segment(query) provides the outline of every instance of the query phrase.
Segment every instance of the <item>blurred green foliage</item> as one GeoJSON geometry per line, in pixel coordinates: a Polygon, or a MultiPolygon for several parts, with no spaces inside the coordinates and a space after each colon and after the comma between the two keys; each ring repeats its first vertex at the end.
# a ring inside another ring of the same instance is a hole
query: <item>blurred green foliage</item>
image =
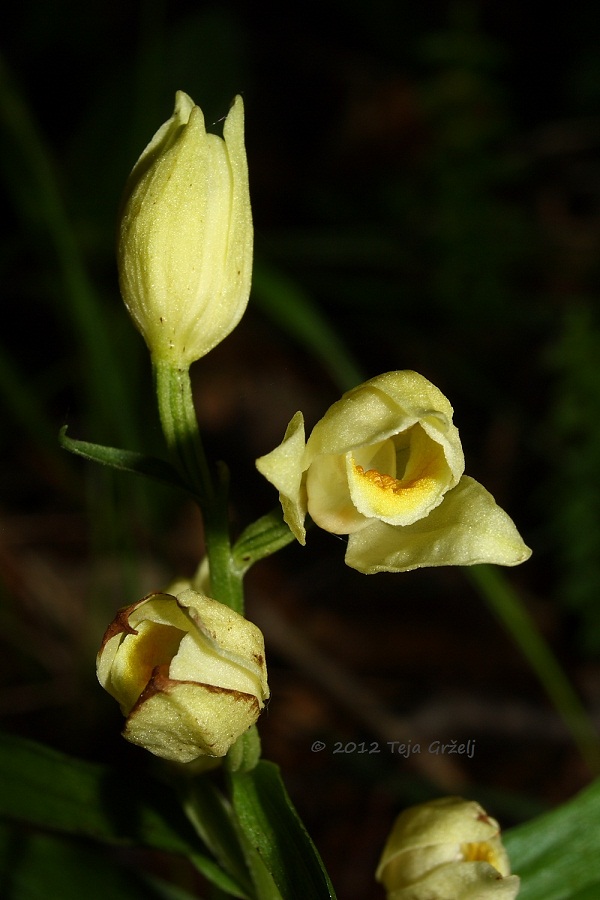
{"type": "MultiPolygon", "coordinates": [[[[140,435],[156,437],[144,350],[121,310],[114,269],[113,237],[121,187],[132,163],[156,127],[169,114],[175,89],[184,88],[202,104],[209,122],[221,119],[235,91],[245,93],[257,239],[256,311],[263,310],[293,343],[321,345],[325,369],[339,386],[389,368],[414,367],[428,375],[455,400],[472,465],[495,471],[503,500],[536,539],[536,556],[556,569],[555,603],[566,604],[580,624],[581,648],[597,651],[600,632],[589,611],[595,606],[600,537],[597,509],[572,448],[575,410],[586,407],[577,442],[588,472],[594,469],[599,438],[591,331],[574,333],[572,309],[584,305],[594,321],[598,242],[598,122],[591,117],[600,93],[593,13],[581,11],[582,29],[564,13],[544,24],[533,60],[520,35],[528,14],[515,8],[500,16],[473,3],[452,2],[409,15],[402,5],[380,2],[361,12],[331,3],[334,28],[309,3],[292,23],[268,6],[251,12],[245,4],[125,3],[117,10],[63,0],[51,8],[31,0],[14,9],[11,29],[5,30],[1,76],[3,131],[0,159],[10,209],[0,255],[5,316],[0,345],[0,376],[9,419],[63,471],[53,435],[66,417],[81,425],[82,437],[139,449],[140,435]],[[292,314],[298,292],[321,317],[308,326],[292,314]],[[560,490],[565,487],[569,527],[563,527],[565,505],[546,502],[560,490]],[[563,361],[549,372],[545,361],[552,346],[563,361]],[[475,455],[488,434],[487,460],[475,455]],[[561,56],[557,59],[555,29],[561,29],[561,56]],[[325,338],[327,320],[337,348],[325,338]],[[568,461],[568,472],[556,466],[556,458],[568,461]],[[548,433],[553,455],[543,452],[548,433]]],[[[119,503],[131,504],[133,517],[142,523],[149,511],[136,488],[118,487],[119,503]]]]}
{"type": "Polygon", "coordinates": [[[578,626],[578,639],[585,652],[596,657],[600,651],[600,553],[600,480],[598,473],[600,458],[600,425],[598,418],[600,391],[600,331],[597,312],[591,300],[573,298],[574,302],[562,313],[559,333],[548,351],[548,365],[556,383],[549,412],[547,447],[559,463],[553,470],[553,477],[547,487],[558,511],[551,519],[552,537],[558,559],[560,578],[557,597],[574,616],[578,626]]]}
{"type": "MultiPolygon", "coordinates": [[[[0,172],[7,203],[0,229],[0,271],[3,317],[0,333],[1,465],[2,512],[85,510],[89,524],[91,597],[79,632],[48,616],[52,640],[67,641],[89,702],[89,663],[98,634],[123,597],[135,595],[138,557],[169,557],[166,536],[177,498],[64,459],[57,433],[66,421],[73,437],[161,453],[146,353],[119,301],[113,249],[116,217],[125,176],[155,129],[170,115],[175,90],[184,89],[204,108],[208,124],[220,122],[236,92],[244,93],[256,239],[256,289],[247,314],[290,359],[299,360],[323,408],[354,381],[391,369],[415,368],[438,384],[454,403],[471,474],[481,479],[516,520],[535,555],[514,577],[552,621],[570,626],[561,650],[577,661],[596,657],[600,648],[600,480],[600,337],[597,307],[600,239],[600,58],[597,39],[600,13],[593,7],[546,9],[543,17],[519,4],[441,3],[418,6],[384,0],[359,5],[313,0],[283,14],[278,4],[143,1],[118,4],[26,1],[14,6],[0,38],[0,172]]],[[[8,684],[45,675],[45,657],[23,643],[22,599],[9,565],[0,572],[6,654],[0,674],[8,684]]],[[[64,742],[76,735],[87,753],[110,713],[101,698],[74,715],[64,742]]],[[[27,851],[43,856],[47,848],[39,843],[27,851]]]]}
{"type": "MultiPolygon", "coordinates": [[[[175,89],[184,88],[202,104],[210,123],[221,119],[234,92],[244,92],[257,238],[256,300],[248,316],[267,316],[291,346],[311,347],[338,388],[388,368],[413,367],[432,377],[455,401],[473,474],[492,472],[496,492],[536,546],[530,574],[540,565],[540,583],[530,588],[570,610],[580,651],[597,652],[600,642],[597,602],[600,525],[594,475],[600,438],[595,357],[598,226],[598,122],[590,118],[600,93],[592,11],[579,12],[584,27],[555,12],[540,33],[534,61],[520,35],[529,14],[515,8],[500,16],[473,3],[453,2],[408,15],[403,5],[379,2],[360,12],[331,2],[332,27],[310,2],[292,23],[267,6],[251,12],[244,3],[124,3],[118,10],[64,0],[50,7],[31,0],[15,8],[2,40],[0,164],[9,205],[0,253],[4,316],[0,344],[0,373],[6,420],[1,439],[9,459],[20,458],[23,440],[70,493],[82,494],[54,439],[66,419],[74,436],[135,449],[158,440],[145,351],[122,311],[116,284],[112,242],[121,186],[138,152],[170,111],[175,89]],[[556,27],[561,30],[561,56],[557,59],[556,27]]],[[[98,473],[85,475],[99,551],[132,560],[131,531],[113,509],[126,507],[142,541],[170,507],[166,496],[158,495],[153,510],[137,487],[98,473]]],[[[6,483],[8,502],[20,503],[18,490],[6,483]]]]}

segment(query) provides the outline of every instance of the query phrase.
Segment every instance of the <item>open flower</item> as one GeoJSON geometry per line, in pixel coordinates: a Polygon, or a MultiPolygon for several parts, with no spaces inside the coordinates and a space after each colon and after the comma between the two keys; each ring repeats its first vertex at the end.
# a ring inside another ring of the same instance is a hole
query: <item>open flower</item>
{"type": "Polygon", "coordinates": [[[501,842],[499,825],[475,802],[456,797],[445,797],[409,808],[397,818],[382,854],[375,877],[386,887],[388,900],[482,900],[489,897],[498,900],[514,900],[519,890],[520,878],[511,875],[508,857],[501,842]]]}
{"type": "Polygon", "coordinates": [[[119,229],[118,256],[120,285],[124,302],[147,344],[155,362],[168,362],[184,368],[208,352],[233,330],[245,311],[250,293],[253,236],[244,135],[243,101],[237,96],[223,127],[224,139],[206,132],[202,111],[185,92],[178,91],[173,116],[163,124],[139,158],[127,181],[119,229]]]}
{"type": "Polygon", "coordinates": [[[100,683],[119,702],[126,719],[123,737],[160,757],[181,762],[189,762],[201,756],[223,757],[241,734],[254,724],[269,694],[262,633],[256,626],[224,605],[192,590],[185,590],[177,596],[155,593],[121,610],[106,632],[97,659],[97,672],[100,683]]]}
{"type": "Polygon", "coordinates": [[[464,475],[464,458],[458,432],[452,421],[453,409],[443,394],[423,376],[411,371],[399,371],[378,376],[348,392],[328,409],[305,443],[304,421],[301,411],[292,418],[281,445],[256,461],[257,468],[279,491],[285,520],[300,543],[305,544],[305,519],[307,511],[318,526],[335,534],[349,534],[345,563],[364,573],[404,571],[425,566],[483,564],[517,565],[531,556],[512,521],[479,483],[464,475]]]}

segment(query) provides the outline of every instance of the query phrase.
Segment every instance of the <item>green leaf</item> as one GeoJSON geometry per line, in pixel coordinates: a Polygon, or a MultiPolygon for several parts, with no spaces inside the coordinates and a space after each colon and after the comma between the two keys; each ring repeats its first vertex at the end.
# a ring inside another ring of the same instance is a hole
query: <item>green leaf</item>
{"type": "Polygon", "coordinates": [[[594,900],[600,896],[600,855],[598,851],[600,828],[600,778],[569,802],[531,821],[503,833],[503,841],[510,857],[512,871],[521,877],[522,883],[519,900],[594,900]]]}
{"type": "Polygon", "coordinates": [[[249,845],[254,848],[273,878],[284,900],[322,900],[335,898],[334,890],[320,858],[285,789],[277,765],[263,760],[251,772],[231,774],[232,798],[237,819],[249,845]]]}
{"type": "Polygon", "coordinates": [[[207,856],[179,806],[175,793],[162,782],[144,775],[118,772],[107,766],[85,762],[16,736],[0,735],[0,817],[46,829],[72,834],[119,846],[144,846],[186,856],[192,861],[203,875],[223,889],[235,894],[239,886],[207,856]]]}
{"type": "Polygon", "coordinates": [[[282,507],[278,507],[268,514],[262,517],[250,525],[242,532],[233,549],[233,561],[236,568],[242,575],[256,562],[271,555],[294,541],[295,537],[283,519],[282,507]]]}
{"type": "Polygon", "coordinates": [[[260,854],[255,847],[251,845],[246,835],[242,832],[241,837],[247,864],[250,871],[254,887],[253,897],[257,900],[287,900],[280,892],[271,873],[268,869],[266,864],[260,854]]]}
{"type": "Polygon", "coordinates": [[[61,429],[59,436],[59,442],[62,447],[72,453],[94,462],[122,471],[145,476],[183,490],[188,490],[187,486],[173,466],[163,459],[149,456],[142,453],[114,448],[69,438],[67,434],[67,425],[61,429]]]}
{"type": "Polygon", "coordinates": [[[151,881],[129,870],[109,855],[105,848],[53,835],[26,832],[22,827],[7,826],[0,823],[0,896],[5,900],[47,900],[54,897],[63,900],[100,900],[124,898],[131,900],[191,900],[190,896],[179,891],[156,880],[151,881]]]}

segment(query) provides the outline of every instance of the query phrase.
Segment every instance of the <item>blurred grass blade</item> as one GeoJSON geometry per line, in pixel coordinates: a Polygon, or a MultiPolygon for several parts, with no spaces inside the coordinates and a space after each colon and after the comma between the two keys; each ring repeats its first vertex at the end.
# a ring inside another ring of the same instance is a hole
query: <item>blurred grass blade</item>
{"type": "Polygon", "coordinates": [[[525,608],[522,602],[504,575],[495,567],[479,565],[464,570],[518,645],[542,684],[557,711],[561,716],[591,771],[596,775],[600,773],[600,740],[583,705],[562,668],[525,608]]]}
{"type": "Polygon", "coordinates": [[[274,322],[315,357],[330,374],[333,380],[342,391],[348,390],[364,380],[359,369],[338,334],[317,306],[298,284],[263,261],[256,261],[254,268],[252,287],[253,302],[274,322]]]}
{"type": "Polygon", "coordinates": [[[88,838],[118,846],[143,846],[185,856],[211,881],[236,896],[243,896],[235,882],[221,870],[209,856],[202,852],[202,846],[179,806],[178,799],[163,783],[148,777],[132,777],[105,766],[86,762],[16,736],[0,735],[0,818],[37,827],[88,838]]]}
{"type": "Polygon", "coordinates": [[[244,858],[243,850],[231,819],[230,809],[223,797],[209,778],[195,777],[186,783],[183,795],[183,807],[198,834],[224,870],[243,888],[235,897],[246,898],[252,896],[252,889],[244,858]]]}
{"type": "Polygon", "coordinates": [[[7,173],[7,184],[12,185],[16,205],[22,218],[38,227],[41,222],[53,245],[64,286],[60,294],[64,302],[63,312],[71,319],[79,345],[79,356],[85,361],[84,376],[89,396],[88,407],[98,412],[109,430],[119,437],[119,443],[135,445],[135,429],[120,363],[114,351],[114,342],[98,297],[88,277],[79,247],[62,199],[49,155],[25,101],[9,73],[5,62],[0,55],[0,120],[5,132],[4,141],[11,141],[16,152],[12,156],[13,171],[7,173]]]}
{"type": "Polygon", "coordinates": [[[272,763],[262,760],[252,771],[244,773],[236,772],[231,774],[233,806],[238,820],[250,846],[256,849],[285,900],[331,900],[336,897],[333,888],[319,856],[286,791],[280,776],[278,767],[272,763]]]}
{"type": "Polygon", "coordinates": [[[600,781],[599,779],[569,802],[533,820],[503,833],[503,842],[509,854],[512,871],[522,878],[519,900],[596,900],[600,895],[600,855],[598,851],[600,822],[600,781]]]}
{"type": "Polygon", "coordinates": [[[0,816],[7,819],[67,833],[73,833],[118,845],[138,844],[187,855],[197,849],[193,832],[183,814],[178,811],[176,797],[161,784],[150,779],[132,779],[113,771],[110,767],[86,762],[60,753],[48,747],[12,735],[2,734],[0,738],[0,816]],[[152,806],[148,805],[146,796],[152,797],[152,806]]]}
{"type": "Polygon", "coordinates": [[[5,900],[46,900],[53,897],[62,900],[100,900],[124,898],[128,900],[194,900],[190,895],[156,880],[134,873],[110,856],[104,848],[54,835],[30,832],[0,823],[0,896],[5,900]]]}

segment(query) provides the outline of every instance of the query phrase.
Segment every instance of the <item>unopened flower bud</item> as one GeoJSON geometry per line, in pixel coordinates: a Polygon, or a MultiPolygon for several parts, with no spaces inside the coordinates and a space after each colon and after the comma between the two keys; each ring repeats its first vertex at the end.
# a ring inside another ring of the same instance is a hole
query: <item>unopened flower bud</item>
{"type": "Polygon", "coordinates": [[[408,808],[397,818],[387,842],[377,869],[376,878],[386,887],[388,900],[485,900],[489,897],[498,900],[514,900],[519,889],[519,877],[510,875],[508,856],[501,843],[499,824],[486,813],[478,803],[457,797],[446,797],[408,808]]]}
{"type": "Polygon", "coordinates": [[[97,660],[97,672],[100,683],[119,703],[126,720],[123,737],[162,758],[187,763],[201,756],[223,757],[239,736],[255,723],[269,695],[262,633],[256,626],[226,606],[192,590],[185,590],[177,596],[155,593],[121,610],[105,634],[97,660]]]}
{"type": "Polygon", "coordinates": [[[206,354],[234,329],[245,311],[250,291],[253,236],[244,135],[243,99],[237,96],[224,124],[224,139],[206,132],[202,111],[185,92],[177,92],[174,114],[158,131],[137,161],[127,183],[119,230],[118,253],[120,285],[124,301],[155,362],[168,362],[183,368],[206,354]]]}

